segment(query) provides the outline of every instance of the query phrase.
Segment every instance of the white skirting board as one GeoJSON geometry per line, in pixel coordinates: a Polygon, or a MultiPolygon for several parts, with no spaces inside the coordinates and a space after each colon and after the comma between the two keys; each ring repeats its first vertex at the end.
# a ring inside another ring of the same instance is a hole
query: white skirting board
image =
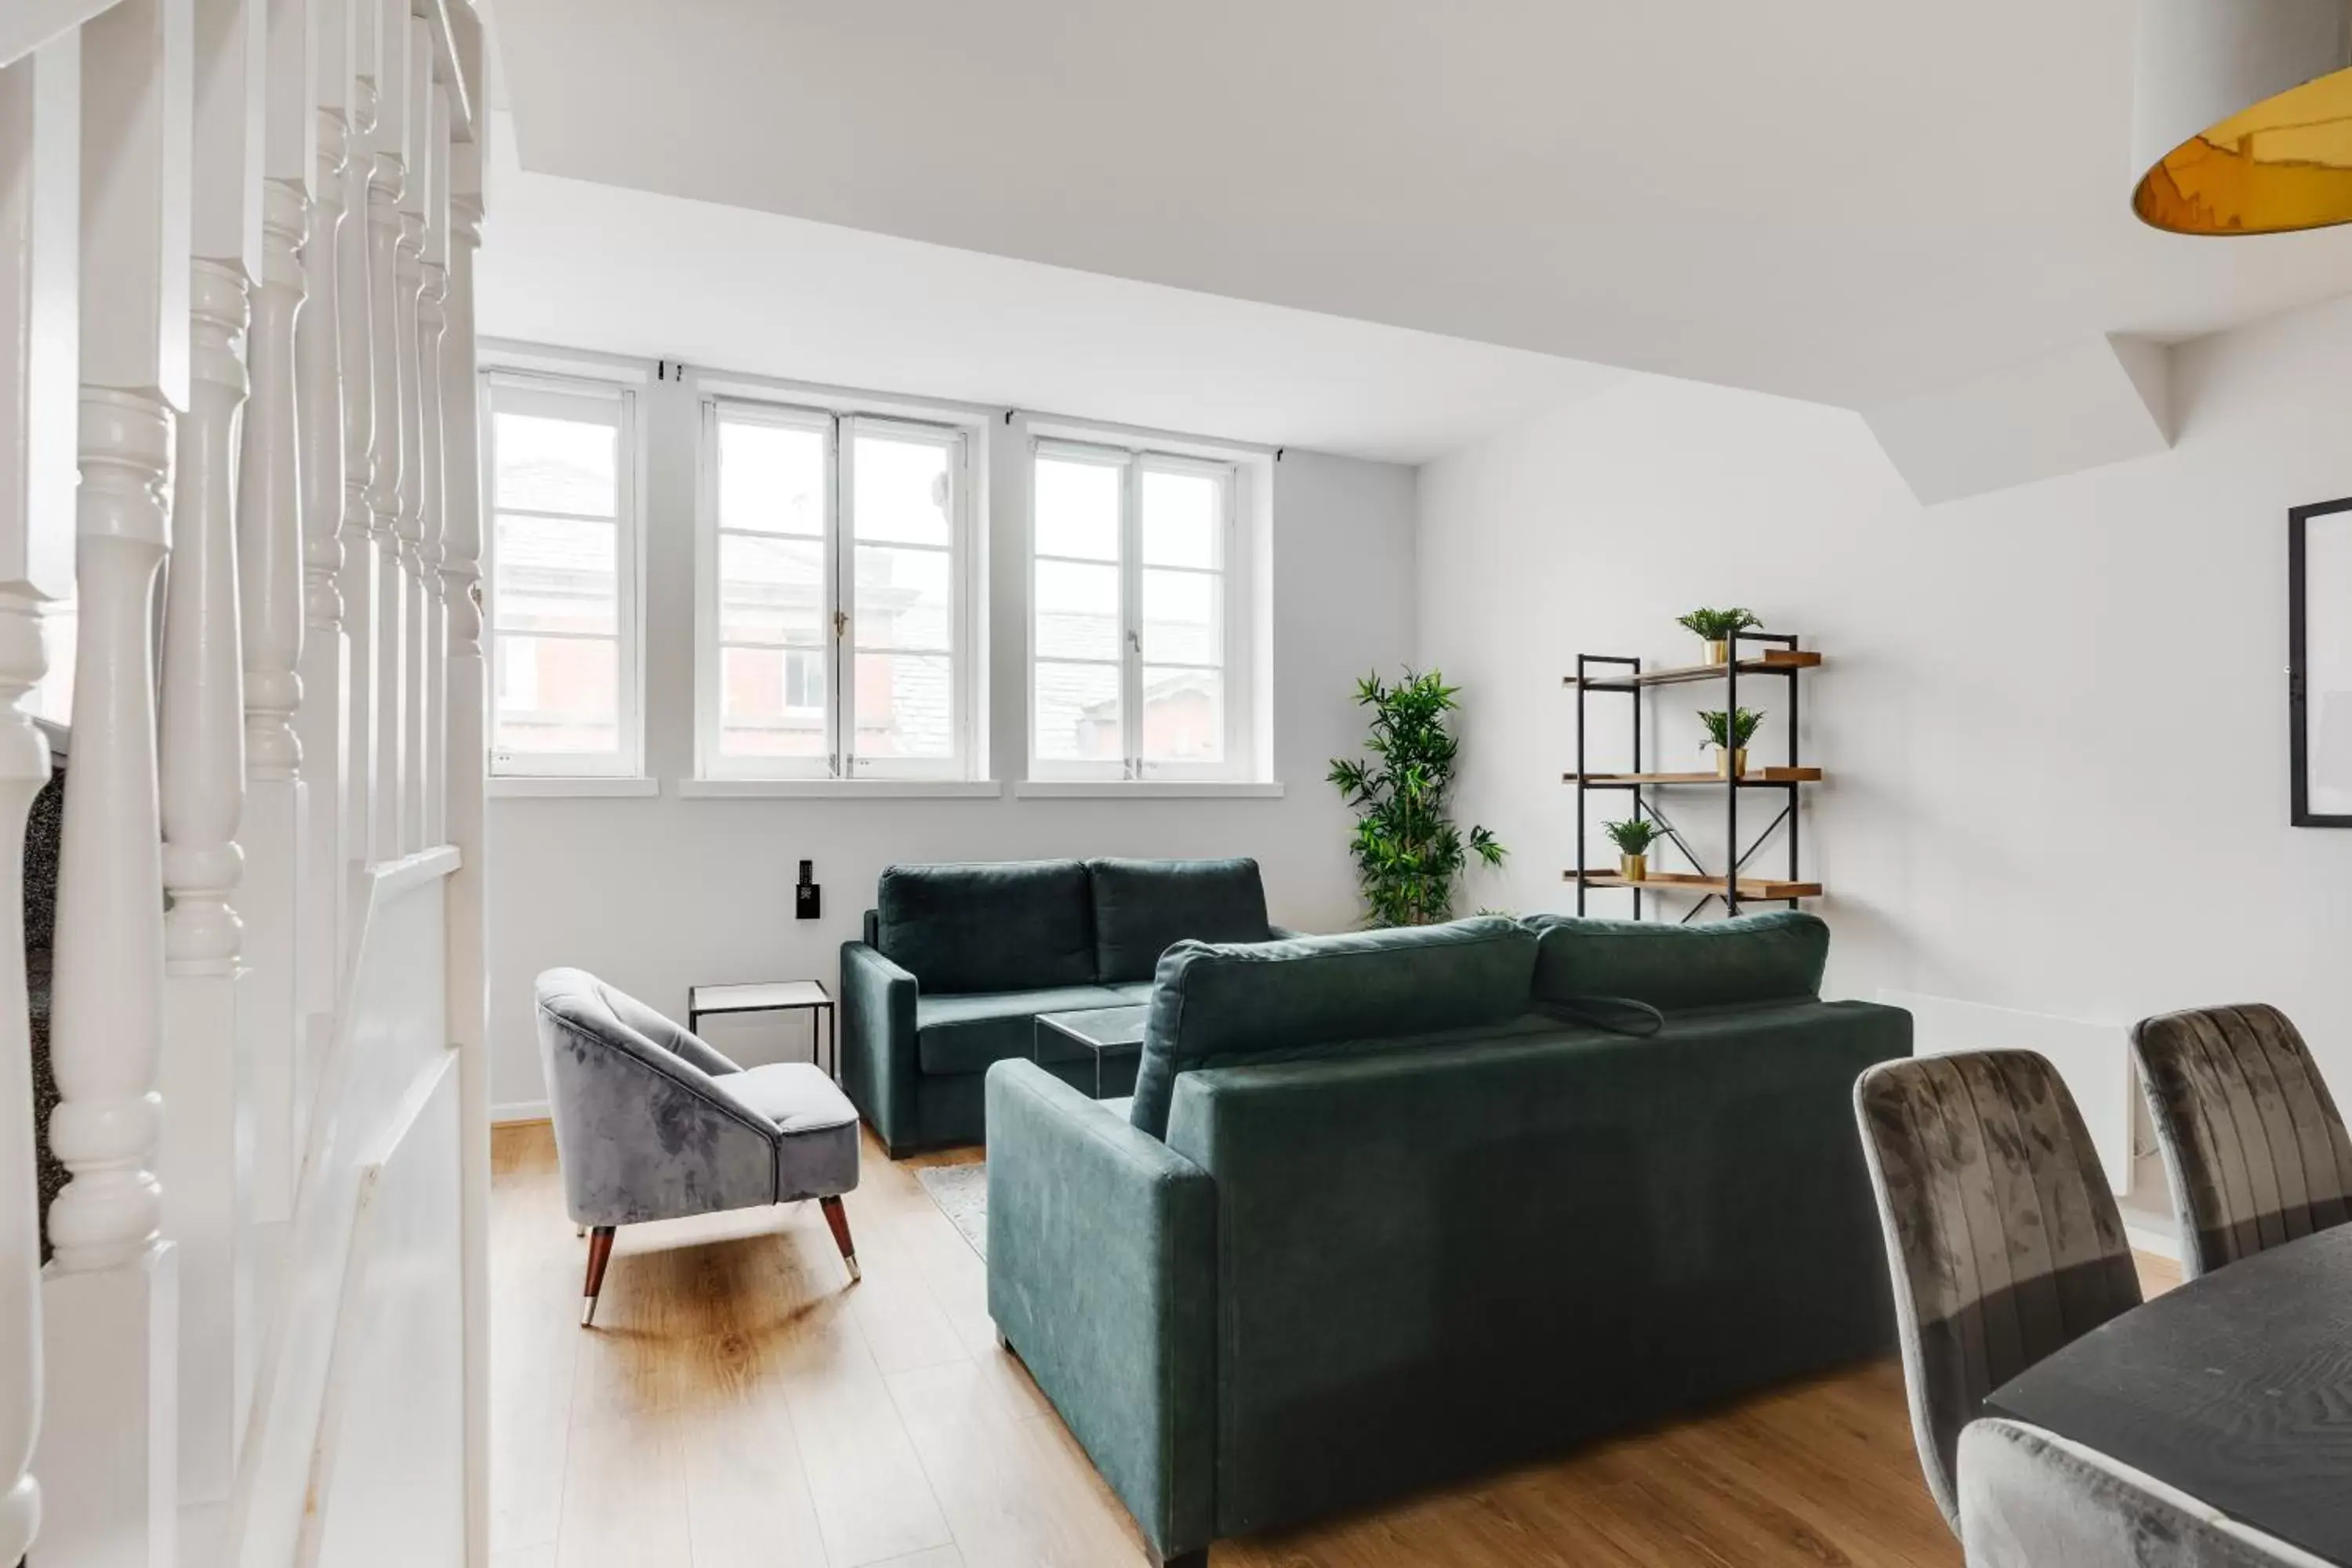
{"type": "Polygon", "coordinates": [[[493,1125],[536,1122],[551,1120],[551,1104],[544,1100],[495,1105],[491,1107],[490,1118],[493,1125]]]}
{"type": "Polygon", "coordinates": [[[2134,1170],[2133,1148],[2137,1100],[2127,1026],[2063,1018],[1906,991],[1881,988],[1875,1000],[1911,1012],[1915,1021],[1915,1055],[1930,1056],[1993,1049],[2030,1049],[2051,1060],[2077,1104],[2114,1192],[2120,1196],[2132,1192],[2134,1170]]]}

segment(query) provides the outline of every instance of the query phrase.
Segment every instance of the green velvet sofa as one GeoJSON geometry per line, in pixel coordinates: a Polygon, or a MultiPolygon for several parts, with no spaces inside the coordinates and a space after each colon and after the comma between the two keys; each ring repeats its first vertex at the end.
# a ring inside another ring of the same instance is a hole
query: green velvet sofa
{"type": "Polygon", "coordinates": [[[1787,911],[1689,928],[1539,917],[1234,946],[1181,943],[1160,959],[1133,1100],[1100,1103],[1024,1059],[989,1070],[989,1305],[994,1321],[1165,1562],[1202,1562],[1213,1539],[1254,1532],[1523,1460],[1778,1381],[1887,1352],[1894,1325],[1877,1220],[1850,1121],[1851,1085],[1865,1067],[1910,1051],[1909,1015],[1870,1004],[1818,999],[1828,932],[1816,918],[1787,911]],[[1664,1011],[1664,1026],[1643,1038],[1615,1032],[1648,1016],[1594,998],[1636,999],[1664,1011]]]}
{"type": "MultiPolygon", "coordinates": [[[[892,1155],[983,1141],[984,1073],[997,1060],[1032,1056],[1036,1014],[1147,1002],[1161,952],[1181,939],[1246,944],[1290,934],[1269,925],[1259,869],[1254,859],[1158,860],[1101,859],[889,866],[879,878],[876,906],[865,914],[863,940],[843,945],[840,977],[840,1075],[844,1088],[892,1155]]],[[[1045,1040],[1048,1070],[1092,1088],[1095,1064],[1083,1047],[1045,1040]]],[[[1133,1059],[1106,1063],[1105,1089],[1124,1094],[1136,1070],[1133,1059]]]]}

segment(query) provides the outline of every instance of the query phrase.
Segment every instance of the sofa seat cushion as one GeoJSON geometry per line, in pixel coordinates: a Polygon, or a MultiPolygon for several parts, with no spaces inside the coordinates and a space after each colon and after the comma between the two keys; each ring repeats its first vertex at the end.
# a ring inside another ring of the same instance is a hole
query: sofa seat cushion
{"type": "MultiPolygon", "coordinates": [[[[1131,1005],[1132,999],[1108,988],[1091,984],[1013,991],[919,996],[916,1003],[917,1054],[919,1071],[935,1077],[981,1073],[998,1059],[1032,1057],[1036,1047],[1035,1016],[1039,1014],[1131,1005]]],[[[1079,1044],[1048,1039],[1041,1059],[1047,1062],[1079,1059],[1087,1054],[1079,1044]]]]}
{"type": "Polygon", "coordinates": [[[1135,1089],[1131,1124],[1155,1137],[1164,1137],[1175,1077],[1184,1070],[1339,1042],[1364,1041],[1505,1024],[1528,1013],[1537,944],[1535,931],[1507,918],[1486,917],[1423,927],[1391,929],[1246,945],[1176,944],[1160,960],[1135,1089]]]}
{"type": "Polygon", "coordinates": [[[1818,995],[1828,949],[1828,928],[1819,917],[1801,911],[1780,910],[1692,926],[1540,915],[1526,922],[1539,934],[1533,988],[1538,1004],[1597,997],[1632,998],[1666,1011],[1810,1000],[1818,995]]]}
{"type": "Polygon", "coordinates": [[[1177,942],[1188,939],[1214,943],[1254,943],[1272,940],[1260,873],[1255,859],[1160,860],[1099,858],[1087,862],[1093,902],[1096,976],[1103,983],[1150,982],[1162,953],[1177,942]]]}
{"type": "Polygon", "coordinates": [[[894,866],[886,868],[879,880],[877,903],[877,944],[883,954],[915,976],[922,990],[944,994],[1032,989],[1089,984],[1095,979],[1094,941],[1087,869],[1078,860],[894,866]]]}

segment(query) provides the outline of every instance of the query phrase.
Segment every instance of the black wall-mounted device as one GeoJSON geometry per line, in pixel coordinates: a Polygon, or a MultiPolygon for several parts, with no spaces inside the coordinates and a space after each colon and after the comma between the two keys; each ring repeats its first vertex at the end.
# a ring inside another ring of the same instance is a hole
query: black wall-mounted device
{"type": "Polygon", "coordinates": [[[813,860],[803,859],[799,862],[799,879],[794,889],[795,918],[799,920],[814,920],[821,917],[821,888],[813,881],[813,860]]]}

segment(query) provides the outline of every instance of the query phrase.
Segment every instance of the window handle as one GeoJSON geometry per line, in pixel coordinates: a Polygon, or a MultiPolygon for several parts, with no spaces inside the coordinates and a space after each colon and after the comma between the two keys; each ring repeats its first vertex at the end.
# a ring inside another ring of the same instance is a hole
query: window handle
{"type": "Polygon", "coordinates": [[[1127,633],[1127,639],[1134,651],[1140,653],[1140,647],[1139,631],[1131,627],[1127,633]]]}
{"type": "Polygon", "coordinates": [[[849,619],[846,611],[835,610],[832,618],[836,639],[845,638],[849,619]]]}

